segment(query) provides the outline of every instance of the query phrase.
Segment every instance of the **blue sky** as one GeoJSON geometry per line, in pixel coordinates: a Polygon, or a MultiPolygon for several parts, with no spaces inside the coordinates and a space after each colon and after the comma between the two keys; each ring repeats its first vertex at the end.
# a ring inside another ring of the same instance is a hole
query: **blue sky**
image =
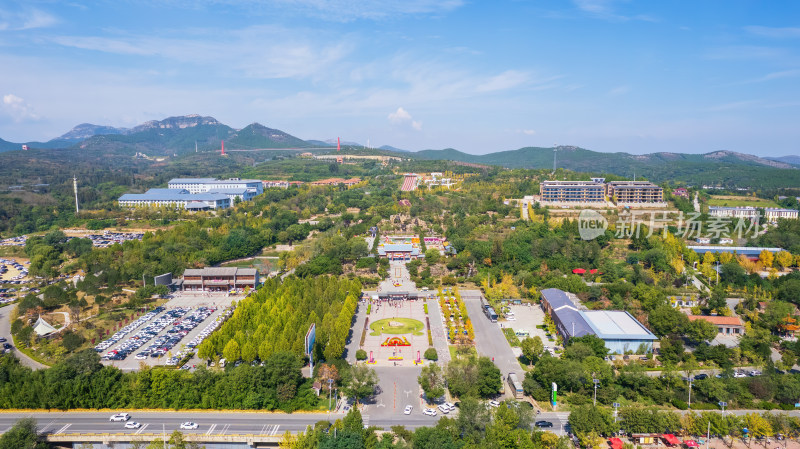
{"type": "Polygon", "coordinates": [[[208,115],[238,129],[255,121],[306,139],[341,139],[414,150],[450,147],[477,154],[529,146],[575,145],[598,151],[644,153],[660,151],[697,152],[728,150],[771,156],[800,153],[800,1],[757,1],[493,0],[186,0],[0,1],[0,138],[11,141],[50,140],[82,122],[128,127],[150,120],[193,113],[208,115]]]}

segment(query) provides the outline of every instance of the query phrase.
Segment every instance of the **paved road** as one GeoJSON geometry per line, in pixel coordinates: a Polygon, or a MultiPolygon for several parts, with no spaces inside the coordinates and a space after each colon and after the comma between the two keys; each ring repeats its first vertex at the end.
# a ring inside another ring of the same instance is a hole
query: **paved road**
{"type": "MultiPolygon", "coordinates": [[[[0,308],[0,337],[4,337],[7,338],[8,342],[13,344],[13,341],[10,330],[10,316],[12,312],[12,309],[16,308],[16,305],[11,305],[0,308]]],[[[48,367],[32,359],[23,353],[18,351],[15,346],[13,352],[20,361],[22,365],[27,366],[33,369],[39,369],[48,368],[48,367]]]]}
{"type": "Polygon", "coordinates": [[[476,348],[480,355],[494,358],[494,362],[505,376],[512,372],[517,373],[519,377],[523,371],[508,342],[497,323],[491,323],[483,313],[480,300],[482,295],[478,290],[462,290],[460,295],[464,301],[475,331],[476,348]]]}
{"type": "MultiPolygon", "coordinates": [[[[125,429],[123,422],[110,422],[109,419],[113,412],[68,412],[0,413],[0,433],[6,432],[21,418],[32,417],[37,420],[41,431],[55,434],[62,433],[157,433],[162,431],[162,425],[167,434],[179,428],[180,423],[190,421],[199,423],[198,429],[182,431],[187,433],[214,435],[252,434],[279,435],[287,431],[294,433],[303,430],[319,421],[332,421],[345,417],[343,413],[328,414],[292,413],[294,414],[248,412],[157,412],[129,411],[131,420],[142,424],[141,429],[125,429]]],[[[434,425],[438,417],[424,416],[416,406],[413,414],[407,416],[402,414],[402,410],[390,416],[371,416],[369,409],[362,414],[365,423],[387,429],[394,425],[402,425],[411,428],[434,425]]]]}

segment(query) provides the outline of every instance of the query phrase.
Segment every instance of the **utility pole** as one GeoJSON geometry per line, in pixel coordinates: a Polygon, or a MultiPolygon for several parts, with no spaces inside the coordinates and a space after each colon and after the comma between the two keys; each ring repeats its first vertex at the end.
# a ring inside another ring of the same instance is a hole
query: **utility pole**
{"type": "Polygon", "coordinates": [[[600,381],[599,379],[593,378],[594,388],[594,392],[593,405],[596,406],[596,397],[597,387],[600,381]]]}
{"type": "Polygon", "coordinates": [[[554,158],[553,171],[553,175],[554,175],[556,171],[556,167],[557,155],[558,145],[556,144],[554,144],[554,158]]]}
{"type": "Polygon", "coordinates": [[[695,377],[690,375],[688,378],[689,384],[688,407],[687,405],[688,409],[691,409],[691,401],[692,383],[695,377]]]}

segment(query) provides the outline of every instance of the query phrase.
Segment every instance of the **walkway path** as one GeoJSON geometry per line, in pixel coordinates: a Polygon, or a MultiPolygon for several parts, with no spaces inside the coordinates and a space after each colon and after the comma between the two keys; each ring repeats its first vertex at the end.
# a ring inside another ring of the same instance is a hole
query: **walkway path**
{"type": "MultiPolygon", "coordinates": [[[[0,308],[0,337],[7,338],[9,343],[13,342],[12,336],[10,330],[10,317],[13,309],[16,308],[16,304],[0,308]]],[[[32,359],[14,347],[13,352],[20,361],[22,365],[27,366],[35,370],[39,369],[48,368],[48,366],[42,364],[32,359]]]]}

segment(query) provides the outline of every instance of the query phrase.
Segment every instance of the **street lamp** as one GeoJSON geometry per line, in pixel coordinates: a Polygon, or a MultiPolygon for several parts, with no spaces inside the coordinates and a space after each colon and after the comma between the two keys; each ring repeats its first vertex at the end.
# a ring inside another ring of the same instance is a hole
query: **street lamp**
{"type": "Polygon", "coordinates": [[[689,389],[688,404],[687,408],[691,409],[691,397],[692,387],[692,383],[694,379],[694,376],[689,376],[688,379],[689,385],[689,389]]]}
{"type": "Polygon", "coordinates": [[[612,405],[614,409],[614,421],[615,423],[617,422],[618,410],[619,406],[620,408],[620,404],[616,402],[615,401],[612,405]]]}
{"type": "Polygon", "coordinates": [[[594,394],[593,405],[596,406],[596,395],[597,387],[600,381],[599,379],[593,378],[594,388],[594,394]]]}
{"type": "Polygon", "coordinates": [[[724,415],[725,408],[728,404],[728,403],[724,401],[721,401],[717,403],[721,406],[722,410],[722,415],[724,415]]]}

